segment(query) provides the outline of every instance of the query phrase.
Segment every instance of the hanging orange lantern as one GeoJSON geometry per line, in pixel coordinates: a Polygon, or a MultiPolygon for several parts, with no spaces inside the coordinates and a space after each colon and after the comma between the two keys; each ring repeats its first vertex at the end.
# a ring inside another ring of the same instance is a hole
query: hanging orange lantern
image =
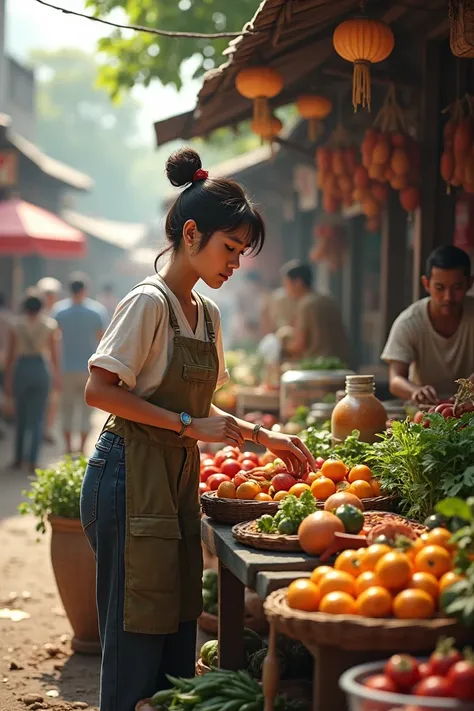
{"type": "Polygon", "coordinates": [[[298,97],[296,104],[297,108],[302,118],[308,120],[308,137],[310,141],[315,142],[322,132],[322,127],[320,121],[328,116],[332,109],[332,103],[327,97],[316,95],[309,94],[298,97]]]}
{"type": "Polygon", "coordinates": [[[269,120],[267,121],[258,120],[254,119],[251,124],[251,131],[262,138],[262,142],[270,141],[279,134],[283,127],[281,120],[275,116],[270,116],[269,120]]]}
{"type": "Polygon", "coordinates": [[[362,16],[357,18],[350,19],[343,22],[335,29],[333,36],[333,44],[336,51],[342,58],[354,64],[353,83],[353,106],[355,111],[361,106],[369,111],[371,102],[370,65],[385,60],[393,50],[394,44],[394,37],[391,29],[385,22],[362,16]]]}
{"type": "Polygon", "coordinates": [[[268,123],[271,117],[268,103],[268,99],[273,98],[279,94],[283,87],[283,77],[279,71],[270,67],[258,66],[260,67],[249,67],[241,70],[237,75],[235,82],[237,91],[243,96],[253,101],[253,120],[269,124],[268,123]]]}

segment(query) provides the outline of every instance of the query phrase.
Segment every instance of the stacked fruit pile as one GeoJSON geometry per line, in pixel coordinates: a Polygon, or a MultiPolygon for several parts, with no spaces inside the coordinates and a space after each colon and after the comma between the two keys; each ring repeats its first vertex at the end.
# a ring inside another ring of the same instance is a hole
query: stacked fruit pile
{"type": "Polygon", "coordinates": [[[297,579],[290,584],[287,597],[289,606],[295,609],[333,614],[356,615],[374,618],[425,619],[431,617],[450,600],[448,587],[464,579],[463,575],[454,572],[453,558],[456,551],[451,541],[451,533],[443,528],[436,528],[413,540],[402,538],[395,542],[395,548],[383,542],[377,542],[365,548],[343,551],[337,558],[333,567],[319,566],[313,572],[310,579],[297,579]]]}

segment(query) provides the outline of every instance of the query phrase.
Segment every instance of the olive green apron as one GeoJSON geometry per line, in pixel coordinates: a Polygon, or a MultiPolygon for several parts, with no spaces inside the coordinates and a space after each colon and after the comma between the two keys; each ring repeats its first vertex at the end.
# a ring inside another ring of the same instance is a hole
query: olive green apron
{"type": "MultiPolygon", "coordinates": [[[[119,434],[125,441],[126,473],[126,517],[124,627],[125,631],[141,633],[166,634],[177,633],[179,622],[197,619],[202,610],[202,555],[200,531],[199,478],[199,452],[196,440],[186,436],[181,438],[173,431],[140,424],[112,415],[104,429],[119,434]]],[[[208,416],[218,377],[218,359],[213,325],[204,299],[200,296],[203,306],[208,342],[181,336],[177,319],[166,292],[153,282],[142,282],[152,285],[164,294],[168,303],[170,324],[174,333],[172,357],[161,383],[147,401],[176,413],[186,412],[196,419],[208,416]]]]}

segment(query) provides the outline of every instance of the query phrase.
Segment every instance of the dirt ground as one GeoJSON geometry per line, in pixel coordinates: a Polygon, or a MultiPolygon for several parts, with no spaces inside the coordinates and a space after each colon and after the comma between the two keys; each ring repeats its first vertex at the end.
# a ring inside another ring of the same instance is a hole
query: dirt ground
{"type": "MultiPolygon", "coordinates": [[[[97,710],[99,687],[99,657],[89,657],[73,653],[70,648],[71,628],[64,612],[57,590],[50,560],[50,532],[39,536],[35,530],[35,521],[31,516],[18,516],[17,507],[22,499],[22,490],[29,487],[28,473],[10,470],[6,465],[12,458],[12,429],[1,422],[0,430],[4,435],[0,442],[0,711],[21,711],[43,709],[66,711],[77,709],[97,710]],[[18,610],[29,615],[17,621],[8,618],[11,610],[18,610]]],[[[40,466],[52,465],[61,455],[61,438],[58,432],[56,445],[43,446],[40,466]]],[[[93,428],[86,452],[89,456],[104,422],[103,413],[96,413],[93,419],[93,428]]],[[[200,633],[198,637],[197,649],[210,637],[200,633]]],[[[207,566],[214,565],[213,561],[207,558],[207,566]]]]}

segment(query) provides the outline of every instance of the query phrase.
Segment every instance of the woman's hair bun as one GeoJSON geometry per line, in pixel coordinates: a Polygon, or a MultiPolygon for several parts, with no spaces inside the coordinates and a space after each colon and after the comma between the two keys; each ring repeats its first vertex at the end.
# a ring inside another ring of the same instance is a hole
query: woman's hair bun
{"type": "Polygon", "coordinates": [[[193,149],[189,147],[183,147],[171,154],[166,163],[166,174],[170,182],[173,186],[178,187],[190,184],[196,171],[202,168],[202,163],[199,154],[193,149]]]}

